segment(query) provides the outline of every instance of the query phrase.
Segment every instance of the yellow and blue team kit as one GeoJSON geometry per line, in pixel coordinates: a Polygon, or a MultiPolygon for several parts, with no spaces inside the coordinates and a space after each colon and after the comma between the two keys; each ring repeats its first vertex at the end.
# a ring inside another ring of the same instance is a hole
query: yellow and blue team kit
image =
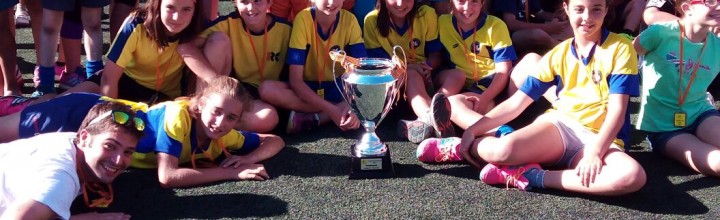
{"type": "MultiPolygon", "coordinates": [[[[557,86],[557,99],[553,104],[553,109],[548,111],[557,111],[567,118],[578,122],[595,133],[599,131],[607,116],[607,107],[610,94],[622,94],[632,96],[639,96],[638,58],[630,40],[603,29],[601,41],[592,48],[587,58],[578,53],[573,38],[567,40],[561,43],[545,55],[538,64],[538,71],[531,74],[519,89],[536,101],[552,86],[557,86]]],[[[630,127],[629,111],[626,111],[624,124],[617,136],[614,143],[622,148],[629,141],[630,127]]]]}
{"type": "Polygon", "coordinates": [[[270,21],[263,32],[256,33],[249,30],[238,13],[239,12],[233,12],[215,20],[210,27],[200,34],[200,37],[207,38],[213,33],[218,32],[226,33],[231,41],[232,51],[232,70],[236,78],[242,82],[258,87],[263,80],[279,80],[280,75],[285,66],[292,26],[289,22],[282,18],[270,15],[270,21]]]}
{"type": "Polygon", "coordinates": [[[256,133],[233,130],[219,139],[213,140],[206,146],[198,146],[196,139],[196,132],[203,132],[201,128],[196,127],[195,119],[191,117],[188,110],[189,100],[180,100],[164,102],[152,106],[142,103],[110,98],[90,93],[69,93],[41,103],[30,105],[21,111],[21,119],[19,127],[20,138],[28,138],[40,133],[57,132],[77,132],[81,123],[92,107],[96,104],[110,101],[119,102],[129,106],[135,112],[137,116],[145,121],[144,137],[138,142],[131,166],[139,168],[152,168],[157,167],[156,153],[160,152],[168,154],[178,158],[180,163],[191,162],[192,157],[214,159],[221,155],[224,149],[237,152],[244,155],[260,146],[260,137],[256,133]]]}
{"type": "Polygon", "coordinates": [[[410,63],[421,63],[426,61],[428,54],[442,51],[442,46],[438,37],[438,18],[436,12],[431,7],[423,5],[419,7],[411,24],[407,21],[403,24],[392,24],[389,33],[387,37],[383,37],[380,33],[377,22],[379,10],[372,10],[365,18],[365,23],[363,31],[364,37],[364,43],[367,50],[368,56],[372,57],[389,59],[395,45],[400,45],[406,54],[407,58],[410,63]]]}

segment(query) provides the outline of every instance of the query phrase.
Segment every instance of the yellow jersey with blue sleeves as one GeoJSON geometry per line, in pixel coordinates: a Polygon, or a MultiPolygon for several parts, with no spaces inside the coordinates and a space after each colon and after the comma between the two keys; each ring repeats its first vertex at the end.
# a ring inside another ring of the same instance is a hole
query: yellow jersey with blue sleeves
{"type": "Polygon", "coordinates": [[[190,162],[192,153],[197,158],[207,158],[213,160],[222,154],[221,143],[229,150],[238,150],[242,148],[255,148],[260,145],[260,139],[258,135],[254,133],[232,130],[218,140],[212,140],[208,146],[198,146],[196,136],[196,132],[203,132],[201,128],[196,127],[195,119],[193,119],[188,111],[189,101],[185,100],[164,102],[150,107],[146,112],[137,114],[145,116],[146,121],[145,136],[139,141],[133,159],[131,166],[139,168],[157,168],[157,160],[156,153],[160,152],[169,154],[178,158],[180,164],[190,162]]]}
{"type": "MultiPolygon", "coordinates": [[[[360,27],[354,15],[342,8],[336,16],[335,21],[330,29],[334,31],[328,35],[316,29],[315,15],[316,9],[312,7],[304,10],[297,14],[293,23],[293,28],[290,41],[287,62],[290,65],[304,65],[304,80],[317,82],[319,77],[323,82],[334,81],[332,70],[333,66],[328,53],[332,50],[344,50],[349,55],[353,57],[367,57],[360,27]]],[[[335,65],[335,72],[338,76],[346,71],[339,65],[335,65]]]]}
{"type": "Polygon", "coordinates": [[[379,11],[377,9],[372,11],[365,17],[364,24],[364,43],[369,57],[382,58],[390,58],[390,54],[393,54],[392,48],[396,45],[400,45],[408,56],[408,59],[417,63],[421,63],[426,61],[428,54],[441,51],[442,47],[439,40],[437,27],[438,19],[437,15],[431,7],[423,5],[418,8],[412,23],[412,28],[407,22],[400,27],[395,27],[391,26],[388,36],[384,38],[380,33],[377,24],[377,20],[379,11]],[[410,53],[414,50],[414,54],[410,53]]]}
{"type": "Polygon", "coordinates": [[[238,12],[233,12],[215,20],[199,37],[206,38],[214,32],[221,32],[227,34],[231,40],[232,50],[232,65],[236,78],[243,82],[251,84],[255,86],[259,86],[262,80],[279,80],[279,77],[285,65],[292,26],[289,22],[281,18],[270,15],[272,20],[267,27],[267,33],[255,33],[246,28],[244,23],[238,12]],[[263,73],[259,72],[264,61],[263,73]],[[264,50],[266,53],[262,54],[264,50]]]}
{"type": "Polygon", "coordinates": [[[450,14],[441,15],[438,22],[440,40],[452,64],[452,68],[456,68],[461,70],[467,75],[466,86],[470,86],[478,80],[490,75],[494,74],[496,62],[512,61],[518,59],[506,25],[501,19],[483,12],[480,16],[477,26],[472,30],[460,34],[455,17],[450,14]]]}
{"type": "Polygon", "coordinates": [[[144,20],[138,17],[129,17],[124,23],[112,45],[106,55],[107,59],[113,62],[124,69],[125,74],[141,85],[150,89],[158,91],[172,97],[177,97],[181,95],[181,89],[182,69],[185,65],[181,56],[176,53],[178,42],[177,40],[169,42],[167,47],[161,51],[154,40],[148,37],[147,31],[143,24],[144,20]],[[157,89],[159,77],[163,84],[157,89]]]}
{"type": "MultiPolygon", "coordinates": [[[[607,112],[607,107],[610,94],[623,94],[631,96],[639,96],[638,60],[637,55],[630,41],[622,36],[603,30],[601,41],[591,50],[590,55],[586,58],[578,56],[574,43],[574,38],[562,42],[545,55],[538,64],[538,71],[531,74],[521,87],[520,90],[535,100],[541,97],[544,92],[553,85],[557,86],[557,95],[558,99],[554,102],[552,111],[557,111],[569,119],[577,121],[594,132],[598,132],[605,120],[607,112]]],[[[617,136],[615,143],[622,147],[629,141],[630,128],[629,111],[626,111],[625,122],[617,136]]]]}

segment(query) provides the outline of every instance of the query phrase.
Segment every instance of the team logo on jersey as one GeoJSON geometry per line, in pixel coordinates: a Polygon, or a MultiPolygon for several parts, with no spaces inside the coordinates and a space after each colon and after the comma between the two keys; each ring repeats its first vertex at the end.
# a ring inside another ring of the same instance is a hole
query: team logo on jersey
{"type": "Polygon", "coordinates": [[[420,40],[417,38],[413,38],[410,42],[410,48],[416,49],[417,48],[420,46],[420,40]]]}
{"type": "Polygon", "coordinates": [[[592,81],[597,85],[601,82],[602,78],[602,74],[600,70],[595,69],[591,71],[591,73],[592,81]]]}
{"type": "Polygon", "coordinates": [[[470,48],[472,53],[476,54],[480,54],[480,51],[482,51],[482,44],[478,43],[480,42],[474,41],[471,45],[471,47],[470,48]]]}
{"type": "Polygon", "coordinates": [[[278,52],[279,53],[272,52],[268,52],[268,59],[273,62],[279,62],[280,60],[280,53],[278,52]]]}
{"type": "Polygon", "coordinates": [[[451,47],[456,48],[460,45],[456,43],[457,44],[453,44],[453,46],[451,47]]]}

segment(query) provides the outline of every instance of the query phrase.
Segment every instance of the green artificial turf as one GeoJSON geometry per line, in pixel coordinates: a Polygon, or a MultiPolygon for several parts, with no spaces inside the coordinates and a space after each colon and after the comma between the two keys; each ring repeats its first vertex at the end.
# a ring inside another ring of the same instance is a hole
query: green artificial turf
{"type": "MultiPolygon", "coordinates": [[[[163,189],[157,184],[157,171],[132,169],[118,178],[114,184],[115,200],[109,208],[91,210],[102,212],[117,211],[131,214],[134,219],[232,219],[239,218],[346,219],[415,219],[419,218],[446,219],[492,219],[505,218],[509,219],[618,218],[646,219],[651,218],[698,218],[717,219],[720,214],[720,180],[699,175],[678,163],[651,153],[643,133],[633,130],[632,141],[629,146],[630,154],[642,164],[647,174],[647,184],[640,192],[618,197],[588,196],[552,190],[525,192],[514,189],[506,190],[504,186],[489,186],[478,181],[478,171],[465,164],[435,165],[422,164],[415,159],[415,145],[397,137],[395,129],[397,119],[408,118],[408,107],[397,106],[379,127],[378,134],[390,147],[397,177],[388,179],[366,180],[348,180],[349,148],[356,138],[360,136],[360,131],[342,133],[333,126],[325,126],[316,131],[295,135],[282,135],[287,145],[278,155],[264,163],[272,179],[263,182],[249,181],[231,181],[184,189],[163,189]]],[[[35,64],[35,53],[29,28],[21,28],[17,30],[19,64],[26,80],[24,94],[32,93],[32,71],[35,64]]],[[[223,13],[233,10],[231,2],[222,1],[220,6],[223,13]]],[[[636,119],[639,102],[634,98],[630,110],[636,119]]],[[[73,207],[74,212],[85,211],[80,197],[73,207]]],[[[107,19],[103,24],[107,51],[107,19]]]]}

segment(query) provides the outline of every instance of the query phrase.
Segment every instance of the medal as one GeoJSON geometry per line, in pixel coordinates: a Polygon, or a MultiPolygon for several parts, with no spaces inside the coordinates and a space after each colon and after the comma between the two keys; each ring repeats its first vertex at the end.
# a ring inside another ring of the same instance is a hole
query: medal
{"type": "Polygon", "coordinates": [[[681,128],[687,126],[686,123],[686,113],[682,111],[678,112],[677,111],[674,115],[674,123],[675,127],[679,127],[681,128]]]}
{"type": "Polygon", "coordinates": [[[316,92],[319,97],[324,98],[325,96],[324,88],[321,88],[316,91],[316,92]]]}

